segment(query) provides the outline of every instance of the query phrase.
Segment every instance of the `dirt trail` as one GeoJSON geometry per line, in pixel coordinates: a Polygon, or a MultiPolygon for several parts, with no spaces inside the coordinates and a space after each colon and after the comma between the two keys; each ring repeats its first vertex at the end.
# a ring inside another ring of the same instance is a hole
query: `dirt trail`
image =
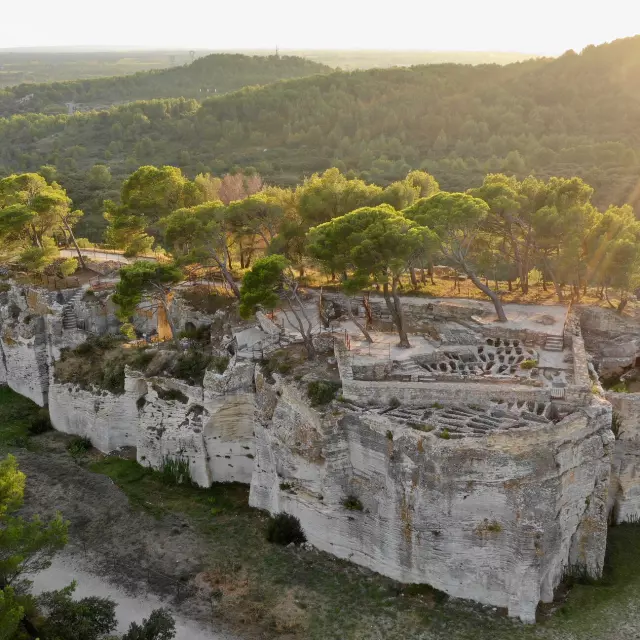
{"type": "Polygon", "coordinates": [[[220,638],[221,624],[212,617],[211,604],[207,596],[193,585],[192,579],[205,565],[207,554],[205,543],[184,517],[170,515],[157,519],[143,512],[132,509],[126,496],[108,477],[90,472],[78,465],[65,454],[50,452],[40,454],[19,450],[16,454],[20,468],[27,476],[24,512],[48,516],[59,510],[70,523],[69,542],[63,556],[72,559],[77,569],[114,584],[123,592],[133,596],[150,594],[171,603],[172,608],[184,617],[198,622],[211,631],[211,638],[220,638]]]}

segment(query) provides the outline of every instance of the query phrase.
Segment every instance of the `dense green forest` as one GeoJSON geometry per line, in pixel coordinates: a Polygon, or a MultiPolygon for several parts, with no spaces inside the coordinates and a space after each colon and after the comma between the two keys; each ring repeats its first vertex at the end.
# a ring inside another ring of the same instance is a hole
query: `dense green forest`
{"type": "Polygon", "coordinates": [[[595,188],[594,202],[599,206],[629,202],[637,205],[640,139],[640,36],[565,54],[557,59],[541,59],[507,65],[438,65],[325,74],[243,90],[203,101],[183,99],[138,102],[97,113],[81,113],[72,117],[31,114],[0,120],[0,173],[39,170],[42,166],[65,187],[76,205],[87,213],[80,233],[97,239],[101,231],[102,199],[116,197],[123,177],[143,164],[167,164],[180,167],[190,176],[210,172],[220,175],[239,167],[256,169],[269,182],[291,186],[304,175],[333,166],[383,185],[403,177],[413,167],[432,172],[445,190],[461,190],[480,184],[485,174],[499,171],[520,177],[532,174],[544,179],[552,175],[581,177],[595,188]]]}
{"type": "Polygon", "coordinates": [[[209,96],[235,91],[245,86],[271,83],[280,79],[297,78],[330,71],[329,67],[297,57],[283,56],[247,56],[236,54],[214,54],[197,59],[190,64],[168,69],[144,71],[124,76],[41,84],[22,84],[0,92],[0,117],[7,117],[21,113],[67,113],[66,103],[71,102],[79,103],[81,109],[94,108],[104,108],[119,103],[158,98],[175,98],[179,97],[203,99],[209,96]]]}

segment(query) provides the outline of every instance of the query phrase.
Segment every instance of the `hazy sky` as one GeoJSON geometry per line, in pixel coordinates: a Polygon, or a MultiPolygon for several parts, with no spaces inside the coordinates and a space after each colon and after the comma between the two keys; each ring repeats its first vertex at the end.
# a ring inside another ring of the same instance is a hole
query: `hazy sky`
{"type": "Polygon", "coordinates": [[[122,0],[69,2],[2,0],[0,16],[0,48],[32,46],[122,45],[143,47],[206,49],[275,48],[276,44],[283,48],[478,50],[517,51],[553,54],[640,33],[640,0],[319,0],[122,0]]]}

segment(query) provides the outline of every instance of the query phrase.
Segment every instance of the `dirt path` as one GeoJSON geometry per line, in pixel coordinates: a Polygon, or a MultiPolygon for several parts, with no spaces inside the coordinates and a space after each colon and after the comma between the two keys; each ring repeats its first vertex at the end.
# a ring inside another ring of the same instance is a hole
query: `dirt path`
{"type": "Polygon", "coordinates": [[[74,568],[81,573],[98,577],[103,584],[113,583],[123,595],[159,598],[170,604],[171,608],[186,619],[196,621],[210,632],[210,638],[231,640],[213,616],[211,604],[206,595],[194,586],[193,577],[204,567],[207,553],[204,543],[185,518],[175,515],[156,518],[131,508],[127,498],[110,478],[84,470],[66,455],[48,452],[44,455],[20,450],[16,454],[21,469],[27,476],[25,513],[38,513],[45,516],[59,510],[70,523],[70,539],[62,557],[68,559],[62,563],[69,567],[72,558],[74,568]]]}

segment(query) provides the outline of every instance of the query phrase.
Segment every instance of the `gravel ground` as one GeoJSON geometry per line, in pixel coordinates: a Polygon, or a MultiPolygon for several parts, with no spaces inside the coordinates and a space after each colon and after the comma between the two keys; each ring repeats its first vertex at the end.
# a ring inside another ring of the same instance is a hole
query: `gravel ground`
{"type": "Polygon", "coordinates": [[[204,541],[183,516],[171,515],[157,519],[139,510],[132,509],[126,496],[108,477],[87,471],[63,453],[49,452],[45,455],[22,450],[15,452],[21,469],[27,476],[24,512],[50,515],[59,510],[70,523],[69,542],[63,553],[63,557],[85,572],[117,585],[118,590],[132,596],[150,594],[167,602],[184,617],[207,625],[213,631],[220,632],[220,621],[212,621],[211,604],[206,595],[194,586],[193,579],[205,565],[207,553],[204,541]]]}

